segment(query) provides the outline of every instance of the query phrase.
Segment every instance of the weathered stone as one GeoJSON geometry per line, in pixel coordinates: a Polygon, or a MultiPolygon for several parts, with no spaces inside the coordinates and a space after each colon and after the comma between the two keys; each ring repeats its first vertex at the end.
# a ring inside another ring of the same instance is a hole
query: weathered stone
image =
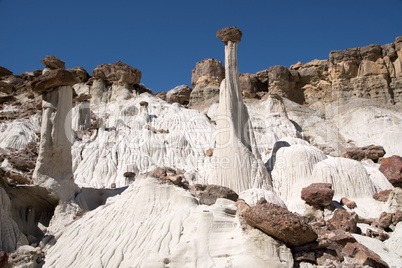
{"type": "Polygon", "coordinates": [[[365,59],[376,60],[382,56],[382,49],[380,45],[373,44],[363,47],[360,48],[360,54],[364,60],[365,59]]]}
{"type": "Polygon", "coordinates": [[[89,75],[87,71],[82,67],[75,67],[71,69],[66,70],[72,73],[76,79],[77,83],[83,83],[87,82],[90,76],[89,75]]]}
{"type": "Polygon", "coordinates": [[[125,84],[132,85],[140,83],[141,77],[141,72],[137,69],[119,61],[112,64],[103,64],[96,67],[92,72],[92,74],[95,78],[104,80],[105,82],[114,83],[121,83],[125,84]]]}
{"type": "Polygon", "coordinates": [[[122,175],[125,177],[135,177],[136,175],[136,173],[132,172],[126,172],[122,175]]]}
{"type": "Polygon", "coordinates": [[[116,187],[116,183],[112,183],[110,187],[111,189],[115,189],[116,187]]]}
{"type": "Polygon", "coordinates": [[[224,79],[225,75],[225,69],[221,61],[215,59],[209,58],[202,61],[196,63],[196,67],[192,71],[192,73],[191,84],[195,87],[198,82],[200,78],[205,76],[217,81],[218,88],[221,81],[224,79]]]}
{"type": "Polygon", "coordinates": [[[337,209],[334,213],[332,218],[327,221],[327,224],[330,229],[331,230],[342,229],[347,232],[354,233],[357,231],[357,225],[358,217],[356,213],[352,212],[350,213],[346,211],[341,209],[337,209]]]}
{"type": "Polygon", "coordinates": [[[383,147],[374,145],[371,145],[362,147],[347,148],[346,152],[341,155],[341,157],[343,157],[353,159],[359,161],[366,159],[370,159],[377,163],[379,158],[383,157],[386,153],[383,147]]]}
{"type": "Polygon", "coordinates": [[[396,155],[389,157],[385,158],[379,168],[379,169],[385,176],[394,187],[402,187],[402,157],[396,155]]]}
{"type": "Polygon", "coordinates": [[[378,193],[375,193],[373,196],[374,199],[381,202],[385,202],[387,201],[389,196],[392,191],[392,190],[388,189],[390,190],[385,190],[378,193]]]}
{"type": "Polygon", "coordinates": [[[12,75],[14,74],[9,70],[4,67],[0,66],[0,77],[12,75]]]}
{"type": "Polygon", "coordinates": [[[402,210],[397,210],[392,216],[392,223],[395,225],[402,221],[402,210]]]}
{"type": "Polygon", "coordinates": [[[181,85],[174,88],[167,92],[166,97],[166,101],[169,103],[179,103],[184,105],[189,103],[190,97],[190,96],[192,89],[189,87],[185,85],[181,85]]]}
{"type": "Polygon", "coordinates": [[[330,52],[329,57],[330,62],[336,63],[342,61],[361,61],[360,48],[350,48],[345,50],[332,51],[330,52]]]}
{"type": "Polygon", "coordinates": [[[395,42],[395,45],[396,50],[401,50],[402,48],[402,36],[397,36],[399,37],[396,37],[394,44],[395,42]]]}
{"type": "Polygon", "coordinates": [[[368,248],[357,242],[353,242],[355,243],[347,243],[345,247],[342,249],[342,253],[349,257],[353,258],[357,262],[362,265],[367,265],[371,267],[386,268],[390,267],[383,261],[379,255],[372,251],[368,249],[368,248]]]}
{"type": "Polygon", "coordinates": [[[318,237],[317,242],[318,242],[320,247],[323,247],[335,250],[338,250],[345,246],[347,243],[352,242],[352,243],[357,241],[356,240],[349,232],[345,232],[343,229],[329,230],[325,228],[321,228],[317,233],[318,237]]]}
{"type": "Polygon", "coordinates": [[[165,101],[166,101],[166,97],[167,93],[165,92],[159,92],[155,94],[155,96],[165,101]]]}
{"type": "Polygon", "coordinates": [[[144,101],[142,101],[138,104],[140,104],[140,106],[148,107],[148,102],[144,101]]]}
{"type": "Polygon", "coordinates": [[[12,94],[14,90],[14,86],[11,84],[1,81],[0,82],[0,92],[2,92],[8,94],[12,94]]]}
{"type": "Polygon", "coordinates": [[[70,86],[75,85],[76,81],[73,74],[66,70],[60,69],[56,69],[58,70],[53,70],[46,73],[45,74],[38,77],[33,80],[31,85],[34,90],[38,93],[42,93],[47,91],[51,91],[51,90],[60,86],[70,86]]]}
{"type": "Polygon", "coordinates": [[[254,98],[257,96],[257,92],[264,91],[268,91],[268,90],[267,86],[260,82],[259,80],[255,74],[251,74],[245,73],[247,74],[240,74],[239,77],[240,85],[242,92],[243,97],[248,98],[254,98]]]}
{"type": "Polygon", "coordinates": [[[332,185],[329,183],[314,183],[309,186],[302,189],[301,194],[301,198],[309,205],[322,208],[331,204],[334,193],[334,190],[332,190],[332,185]]]}
{"type": "Polygon", "coordinates": [[[392,223],[392,213],[382,212],[379,217],[378,222],[380,227],[384,229],[388,228],[392,223]]]}
{"type": "Polygon", "coordinates": [[[9,257],[7,253],[3,251],[0,251],[0,268],[6,268],[8,264],[8,257],[9,257]]]}
{"type": "Polygon", "coordinates": [[[280,240],[292,247],[301,245],[313,241],[317,239],[317,235],[308,224],[306,218],[288,211],[288,210],[274,204],[266,203],[267,204],[258,205],[250,208],[245,211],[243,215],[247,223],[253,227],[260,229],[267,234],[280,240]]]}
{"type": "Polygon", "coordinates": [[[340,202],[341,204],[346,206],[350,209],[353,209],[357,207],[357,204],[353,201],[352,201],[345,197],[341,198],[340,202]]]}
{"type": "Polygon", "coordinates": [[[389,234],[383,231],[379,230],[377,231],[369,228],[367,229],[366,230],[366,236],[368,237],[375,238],[381,241],[384,241],[390,238],[389,234]]]}
{"type": "Polygon", "coordinates": [[[61,60],[54,56],[46,56],[46,58],[42,59],[41,60],[42,64],[43,64],[47,67],[53,70],[56,69],[65,69],[65,62],[61,60]]]}
{"type": "Polygon", "coordinates": [[[171,181],[173,184],[178,185],[182,182],[183,179],[182,176],[174,174],[169,174],[168,176],[167,174],[167,179],[171,181]]]}
{"type": "Polygon", "coordinates": [[[214,148],[208,148],[210,149],[206,150],[206,156],[211,157],[213,154],[214,148]]]}
{"type": "Polygon", "coordinates": [[[236,42],[234,43],[239,43],[241,40],[242,34],[241,30],[236,27],[228,27],[220,30],[216,33],[216,37],[226,44],[229,41],[236,42]]]}
{"type": "Polygon", "coordinates": [[[238,197],[238,194],[231,189],[227,187],[216,185],[208,185],[206,189],[202,194],[200,197],[200,204],[211,205],[215,203],[218,198],[223,198],[228,199],[233,201],[237,201],[238,197]]]}

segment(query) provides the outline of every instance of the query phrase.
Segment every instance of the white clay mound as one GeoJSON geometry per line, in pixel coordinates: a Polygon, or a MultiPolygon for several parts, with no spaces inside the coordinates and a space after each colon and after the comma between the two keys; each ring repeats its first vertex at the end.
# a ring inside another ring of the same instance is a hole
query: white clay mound
{"type": "Polygon", "coordinates": [[[290,250],[283,244],[255,230],[246,235],[241,230],[235,216],[236,208],[233,201],[219,198],[214,206],[198,206],[196,199],[184,190],[174,186],[159,184],[156,180],[149,178],[139,179],[120,195],[109,199],[105,205],[87,214],[66,228],[55,244],[47,253],[45,267],[166,267],[224,267],[228,265],[235,267],[292,267],[293,259],[290,250]],[[73,244],[77,246],[71,247],[64,246],[73,244]]]}

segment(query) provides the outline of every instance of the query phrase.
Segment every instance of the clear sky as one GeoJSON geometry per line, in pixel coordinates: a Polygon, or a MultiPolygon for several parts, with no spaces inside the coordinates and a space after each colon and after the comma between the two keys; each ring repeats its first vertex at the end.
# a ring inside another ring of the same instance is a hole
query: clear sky
{"type": "Polygon", "coordinates": [[[306,1],[296,0],[148,0],[136,1],[111,0],[107,1],[79,0],[60,1],[56,0],[0,0],[0,65],[9,69],[15,74],[44,68],[39,60],[48,55],[53,55],[65,61],[67,68],[82,66],[90,73],[97,65],[121,61],[139,69],[142,73],[142,82],[154,92],[167,91],[178,85],[185,84],[191,86],[191,72],[197,62],[211,57],[224,61],[224,46],[215,36],[217,30],[225,27],[236,26],[242,30],[243,37],[238,49],[239,71],[243,73],[255,73],[275,65],[289,66],[300,61],[304,63],[316,59],[327,59],[330,51],[375,44],[386,44],[394,41],[396,37],[402,35],[402,0],[386,0],[380,1],[364,0],[310,0],[306,1]]]}

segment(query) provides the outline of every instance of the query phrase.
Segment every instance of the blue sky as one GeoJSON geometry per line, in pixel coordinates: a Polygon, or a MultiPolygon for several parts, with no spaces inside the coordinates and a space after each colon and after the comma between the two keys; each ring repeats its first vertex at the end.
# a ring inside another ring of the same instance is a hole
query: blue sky
{"type": "Polygon", "coordinates": [[[287,0],[277,1],[259,0],[169,0],[128,1],[118,0],[111,1],[73,0],[68,1],[50,0],[0,0],[0,65],[9,69],[15,74],[44,68],[39,60],[48,55],[53,55],[65,61],[67,68],[82,66],[90,73],[97,65],[121,61],[141,70],[143,83],[154,92],[167,91],[178,85],[185,84],[191,86],[191,72],[197,62],[207,58],[214,58],[224,61],[224,46],[215,36],[217,30],[230,26],[236,26],[242,30],[243,38],[238,49],[239,71],[243,73],[255,73],[275,65],[289,66],[298,62],[308,62],[314,59],[327,59],[331,50],[338,50],[372,44],[386,44],[394,41],[396,37],[402,35],[402,0],[365,1],[355,0],[320,0],[299,1],[287,0]]]}

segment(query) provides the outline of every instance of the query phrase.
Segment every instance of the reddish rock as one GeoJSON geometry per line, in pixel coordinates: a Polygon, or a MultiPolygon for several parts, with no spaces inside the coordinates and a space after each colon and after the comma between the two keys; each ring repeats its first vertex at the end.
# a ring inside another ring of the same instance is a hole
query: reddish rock
{"type": "Polygon", "coordinates": [[[350,200],[345,197],[341,198],[340,202],[341,204],[346,206],[350,209],[353,209],[357,207],[357,204],[353,201],[350,200]]]}
{"type": "Polygon", "coordinates": [[[206,156],[211,157],[213,154],[214,148],[209,148],[211,149],[206,150],[206,156]]]}
{"type": "Polygon", "coordinates": [[[375,193],[373,196],[374,199],[381,202],[385,202],[387,201],[389,196],[392,191],[393,190],[385,190],[378,193],[375,193]]]}
{"type": "Polygon", "coordinates": [[[401,210],[397,210],[396,212],[392,214],[392,223],[395,225],[400,222],[402,221],[402,212],[401,210]]]}
{"type": "Polygon", "coordinates": [[[54,56],[46,56],[46,58],[42,59],[41,60],[42,64],[43,64],[47,67],[54,70],[55,69],[65,69],[65,62],[61,60],[54,56]]]}
{"type": "Polygon", "coordinates": [[[111,64],[103,64],[99,66],[92,71],[92,75],[96,78],[104,80],[105,82],[114,83],[125,83],[131,85],[140,83],[141,77],[141,72],[137,69],[126,64],[122,62],[118,61],[118,62],[111,64]]]}
{"type": "Polygon", "coordinates": [[[324,227],[317,231],[316,232],[318,236],[317,240],[319,247],[332,249],[333,250],[338,250],[340,249],[348,243],[351,242],[356,242],[356,239],[349,232],[345,232],[343,229],[331,230],[327,230],[329,229],[324,227]]]}
{"type": "Polygon", "coordinates": [[[301,198],[308,204],[315,207],[324,207],[330,205],[331,202],[334,194],[334,190],[332,190],[332,184],[328,183],[314,183],[309,186],[302,189],[301,194],[301,198]]]}
{"type": "Polygon", "coordinates": [[[379,217],[378,222],[380,227],[384,229],[388,228],[391,225],[392,221],[392,213],[382,212],[379,217]]]}
{"type": "Polygon", "coordinates": [[[220,30],[216,33],[216,37],[226,44],[229,40],[230,41],[238,43],[241,41],[242,34],[241,30],[236,27],[228,27],[220,30]]]}
{"type": "Polygon", "coordinates": [[[4,251],[0,251],[0,268],[3,268],[7,267],[8,263],[8,258],[9,258],[8,254],[4,251]]]}
{"type": "Polygon", "coordinates": [[[200,204],[211,205],[215,203],[218,198],[225,198],[233,201],[237,201],[238,197],[238,194],[231,189],[227,187],[216,185],[208,185],[205,191],[201,194],[200,199],[200,204]]]}
{"type": "Polygon", "coordinates": [[[343,157],[353,159],[359,161],[366,159],[370,159],[374,161],[374,162],[378,162],[379,159],[384,156],[386,152],[382,146],[371,145],[362,147],[347,148],[346,152],[341,155],[341,157],[343,157]]]}
{"type": "Polygon", "coordinates": [[[336,209],[334,213],[333,217],[327,221],[327,224],[330,229],[331,230],[342,229],[347,232],[354,233],[357,231],[357,224],[358,218],[357,214],[353,212],[349,212],[345,210],[340,209],[336,209]]]}
{"type": "Polygon", "coordinates": [[[389,267],[381,258],[379,255],[372,251],[368,249],[368,248],[357,242],[353,242],[355,243],[347,243],[346,246],[342,249],[342,253],[349,257],[353,258],[354,260],[355,261],[362,265],[366,265],[372,267],[384,268],[389,267]]]}
{"type": "Polygon", "coordinates": [[[389,157],[385,158],[379,168],[380,172],[381,171],[394,187],[402,187],[402,157],[396,155],[389,157]]]}
{"type": "Polygon", "coordinates": [[[31,85],[35,92],[40,93],[42,93],[46,91],[50,91],[55,88],[61,86],[72,86],[77,83],[73,74],[66,70],[60,69],[56,69],[58,70],[53,70],[46,73],[45,74],[38,77],[33,80],[31,85]]]}
{"type": "Polygon", "coordinates": [[[190,97],[192,90],[191,88],[185,85],[181,85],[174,88],[167,92],[166,97],[166,101],[169,103],[178,103],[184,105],[189,103],[190,97]]]}
{"type": "Polygon", "coordinates": [[[306,218],[274,204],[270,203],[266,203],[252,207],[246,210],[243,215],[247,223],[251,226],[259,229],[269,235],[282,241],[291,247],[299,246],[306,243],[314,241],[317,239],[317,235],[309,225],[306,218]]]}
{"type": "Polygon", "coordinates": [[[111,186],[112,189],[115,189],[116,187],[116,183],[112,183],[111,186]]]}
{"type": "Polygon", "coordinates": [[[384,241],[388,239],[389,238],[389,234],[383,231],[376,231],[369,228],[367,229],[366,230],[366,236],[369,237],[375,238],[381,241],[384,241]]]}

